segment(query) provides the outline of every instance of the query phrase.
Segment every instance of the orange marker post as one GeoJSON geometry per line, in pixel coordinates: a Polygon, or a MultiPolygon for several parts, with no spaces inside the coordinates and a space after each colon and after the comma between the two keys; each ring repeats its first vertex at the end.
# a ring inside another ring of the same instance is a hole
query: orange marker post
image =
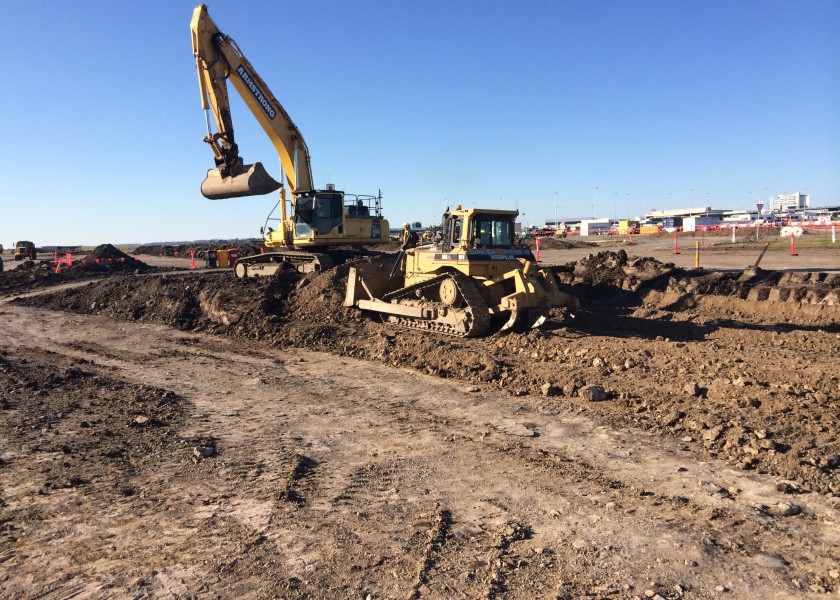
{"type": "Polygon", "coordinates": [[[700,242],[698,239],[695,243],[695,268],[699,269],[700,267],[700,242]]]}
{"type": "Polygon", "coordinates": [[[673,252],[675,254],[679,254],[678,241],[678,235],[675,231],[674,235],[673,252]]]}
{"type": "Polygon", "coordinates": [[[797,256],[795,245],[794,233],[792,231],[790,235],[791,249],[791,256],[797,256]]]}
{"type": "Polygon", "coordinates": [[[536,242],[536,257],[535,257],[537,262],[540,262],[540,238],[536,236],[535,244],[536,242]]]}
{"type": "Polygon", "coordinates": [[[191,250],[190,253],[192,258],[191,263],[191,269],[195,269],[197,268],[196,265],[194,253],[194,250],[191,250]]]}

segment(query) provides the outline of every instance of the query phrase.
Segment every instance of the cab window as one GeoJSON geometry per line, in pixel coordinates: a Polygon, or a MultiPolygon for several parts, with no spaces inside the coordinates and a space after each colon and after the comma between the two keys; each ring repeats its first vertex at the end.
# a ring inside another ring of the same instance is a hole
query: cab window
{"type": "Polygon", "coordinates": [[[472,226],[470,234],[470,241],[483,247],[494,248],[511,247],[513,238],[513,228],[510,218],[503,218],[493,215],[475,215],[472,221],[472,226]]]}

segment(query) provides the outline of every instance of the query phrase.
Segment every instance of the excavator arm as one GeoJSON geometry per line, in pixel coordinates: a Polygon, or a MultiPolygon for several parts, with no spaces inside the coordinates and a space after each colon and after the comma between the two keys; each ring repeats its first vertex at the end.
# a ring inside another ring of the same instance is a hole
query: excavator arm
{"type": "Polygon", "coordinates": [[[205,111],[208,133],[204,140],[211,146],[217,168],[209,170],[207,178],[202,185],[202,194],[209,199],[220,199],[271,193],[282,186],[265,171],[261,164],[245,165],[239,154],[234,134],[227,87],[228,80],[240,95],[271,141],[277,152],[290,190],[295,196],[313,189],[309,150],[301,134],[285,110],[240,50],[234,40],[220,31],[209,15],[206,5],[201,4],[194,11],[191,23],[192,42],[198,76],[202,107],[205,111]],[[217,131],[213,134],[208,110],[212,112],[217,131]]]}

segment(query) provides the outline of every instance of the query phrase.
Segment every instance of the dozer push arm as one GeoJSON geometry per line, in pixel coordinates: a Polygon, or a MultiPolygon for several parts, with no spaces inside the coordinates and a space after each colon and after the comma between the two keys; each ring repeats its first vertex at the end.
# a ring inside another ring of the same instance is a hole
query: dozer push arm
{"type": "MultiPolygon", "coordinates": [[[[303,137],[287,113],[232,39],[220,31],[209,15],[206,5],[201,4],[194,11],[191,23],[192,42],[198,76],[202,107],[205,111],[212,110],[218,133],[211,133],[208,116],[208,135],[205,139],[212,147],[220,177],[238,176],[246,169],[242,164],[235,141],[227,89],[229,79],[265,132],[277,150],[291,193],[313,190],[309,151],[303,137]]],[[[279,185],[265,173],[275,187],[263,192],[237,190],[229,194],[223,190],[214,197],[220,198],[265,193],[276,189],[279,185]]]]}

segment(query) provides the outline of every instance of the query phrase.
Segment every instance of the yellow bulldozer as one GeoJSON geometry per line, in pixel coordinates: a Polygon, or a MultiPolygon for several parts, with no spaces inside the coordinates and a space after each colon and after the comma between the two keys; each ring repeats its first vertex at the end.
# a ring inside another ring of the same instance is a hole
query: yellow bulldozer
{"type": "Polygon", "coordinates": [[[539,268],[530,248],[515,244],[515,220],[519,211],[457,208],[444,212],[440,237],[431,244],[417,245],[417,236],[407,235],[395,262],[379,261],[356,264],[350,271],[344,305],[379,314],[388,322],[407,327],[462,337],[476,337],[513,328],[539,327],[543,324],[552,308],[579,306],[578,299],[561,291],[555,276],[550,270],[539,268]]]}

